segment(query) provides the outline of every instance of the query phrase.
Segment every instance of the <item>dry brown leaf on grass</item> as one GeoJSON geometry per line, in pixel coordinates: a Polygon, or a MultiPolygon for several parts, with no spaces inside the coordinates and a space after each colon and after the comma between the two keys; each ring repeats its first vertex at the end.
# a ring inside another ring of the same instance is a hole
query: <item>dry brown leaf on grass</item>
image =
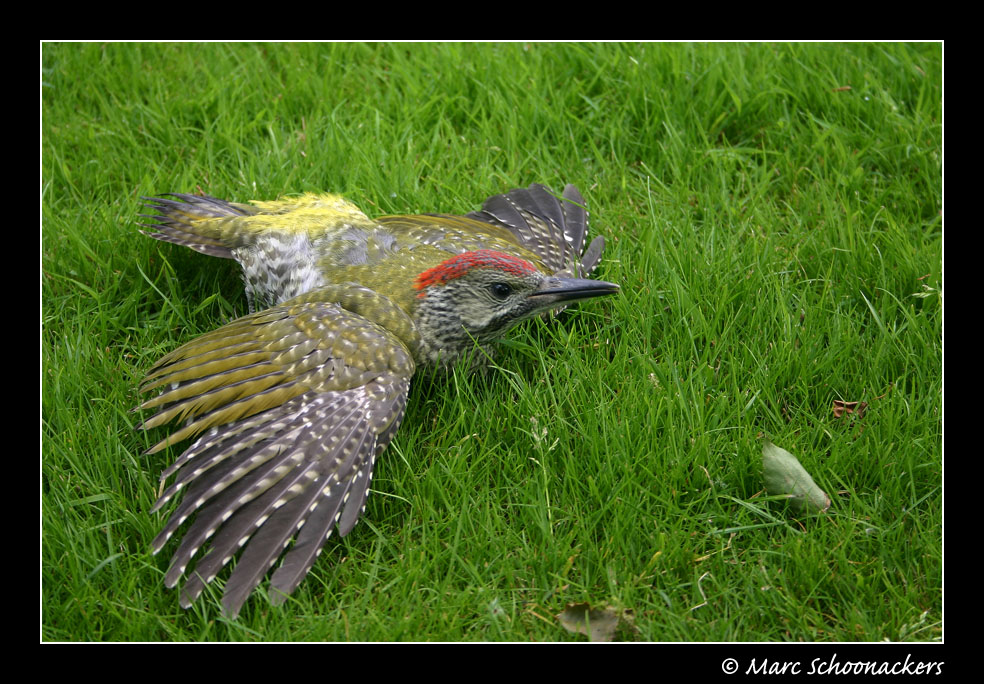
{"type": "Polygon", "coordinates": [[[867,402],[834,400],[833,403],[833,414],[835,418],[840,418],[846,415],[855,415],[859,418],[863,418],[868,406],[867,402]]]}

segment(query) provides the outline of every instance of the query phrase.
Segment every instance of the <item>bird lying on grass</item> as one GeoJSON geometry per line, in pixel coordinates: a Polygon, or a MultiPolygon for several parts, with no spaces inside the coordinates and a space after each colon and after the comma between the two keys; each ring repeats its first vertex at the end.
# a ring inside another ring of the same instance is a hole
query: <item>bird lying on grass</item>
{"type": "Polygon", "coordinates": [[[138,408],[156,411],[141,426],[144,430],[179,421],[180,427],[149,450],[151,454],[193,436],[198,438],[162,475],[162,483],[175,476],[152,510],[161,510],[183,490],[184,495],[152,546],[156,554],[191,517],[166,573],[165,584],[172,588],[187,574],[179,602],[187,609],[225,565],[242,549],[223,591],[224,614],[234,618],[251,592],[282,555],[284,560],[272,575],[270,601],[281,604],[306,576],[335,526],[342,537],[349,533],[364,510],[374,463],[400,427],[413,374],[424,369],[446,367],[479,346],[490,344],[519,322],[579,300],[618,292],[616,284],[586,279],[599,262],[605,241],[597,236],[584,251],[588,217],[581,194],[569,184],[560,198],[536,184],[487,199],[481,210],[463,216],[432,214],[369,218],[346,199],[326,194],[244,204],[185,194],[149,199],[149,236],[237,262],[242,266],[250,313],[188,343],[162,358],[150,371],[141,390],[159,392],[138,408]],[[189,573],[188,567],[203,546],[208,548],[189,573]]]}

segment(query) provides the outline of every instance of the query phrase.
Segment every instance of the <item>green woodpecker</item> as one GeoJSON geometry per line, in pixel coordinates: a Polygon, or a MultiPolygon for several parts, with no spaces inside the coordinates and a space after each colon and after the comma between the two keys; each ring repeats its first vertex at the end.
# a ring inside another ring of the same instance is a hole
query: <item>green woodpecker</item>
{"type": "Polygon", "coordinates": [[[188,343],[162,358],[150,371],[141,388],[160,392],[138,408],[157,411],[140,426],[145,430],[179,420],[177,431],[150,449],[152,453],[193,436],[199,437],[161,476],[162,486],[174,475],[152,510],[160,510],[184,489],[184,495],[152,546],[156,554],[191,516],[166,575],[166,586],[176,586],[203,545],[208,549],[187,574],[180,601],[187,608],[236,553],[243,549],[225,586],[222,603],[225,614],[235,618],[249,594],[283,554],[283,561],[271,577],[270,601],[280,604],[305,577],[335,526],[342,537],[351,530],[364,509],[375,460],[394,437],[403,416],[412,376],[421,369],[445,367],[476,347],[489,344],[520,321],[582,299],[616,293],[616,284],[584,279],[598,263],[605,242],[598,236],[582,254],[588,219],[580,193],[569,184],[560,199],[538,184],[487,199],[481,210],[463,216],[435,214],[370,218],[340,196],[315,194],[249,205],[184,194],[148,199],[150,236],[241,264],[251,313],[188,343]]]}

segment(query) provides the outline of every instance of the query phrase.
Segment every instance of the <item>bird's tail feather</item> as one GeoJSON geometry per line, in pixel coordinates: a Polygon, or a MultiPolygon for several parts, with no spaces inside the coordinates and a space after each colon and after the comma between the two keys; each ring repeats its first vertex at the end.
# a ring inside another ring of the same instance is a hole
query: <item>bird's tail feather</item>
{"type": "Polygon", "coordinates": [[[255,214],[257,209],[251,206],[230,202],[205,195],[166,193],[172,199],[143,197],[151,213],[139,215],[153,222],[141,225],[152,230],[141,232],[156,239],[188,247],[202,253],[216,257],[234,259],[232,249],[239,246],[235,231],[231,229],[237,219],[255,214]]]}

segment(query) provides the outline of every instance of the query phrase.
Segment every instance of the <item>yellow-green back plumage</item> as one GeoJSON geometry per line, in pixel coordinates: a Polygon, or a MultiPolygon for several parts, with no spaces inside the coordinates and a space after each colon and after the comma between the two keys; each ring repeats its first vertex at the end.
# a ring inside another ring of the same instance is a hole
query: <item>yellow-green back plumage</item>
{"type": "Polygon", "coordinates": [[[249,205],[187,195],[173,195],[180,200],[156,199],[151,207],[159,213],[146,216],[155,220],[150,237],[183,245],[211,255],[235,259],[241,264],[251,311],[273,305],[330,283],[355,282],[392,298],[407,312],[414,306],[411,286],[414,276],[456,254],[483,249],[505,252],[545,268],[540,256],[523,246],[514,233],[504,227],[469,217],[446,215],[393,215],[371,220],[352,203],[337,195],[308,193],[298,197],[269,201],[254,201],[249,205]]]}

